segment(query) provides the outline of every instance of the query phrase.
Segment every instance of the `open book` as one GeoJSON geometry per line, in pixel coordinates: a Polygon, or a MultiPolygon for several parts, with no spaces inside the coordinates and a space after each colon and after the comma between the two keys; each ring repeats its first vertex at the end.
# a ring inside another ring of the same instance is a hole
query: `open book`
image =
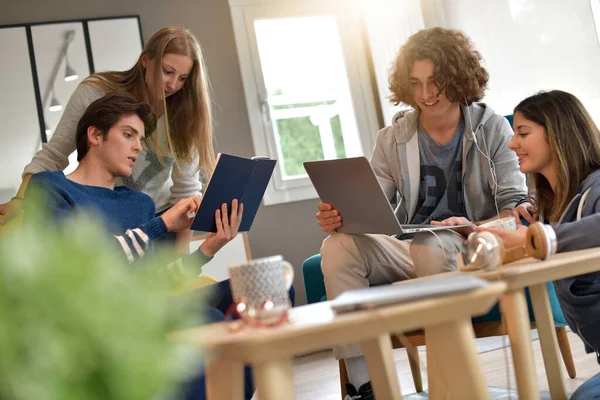
{"type": "Polygon", "coordinates": [[[216,232],[215,211],[220,208],[223,203],[227,203],[229,216],[231,215],[231,204],[234,198],[244,205],[242,221],[239,228],[240,232],[248,231],[252,224],[276,164],[276,160],[265,158],[246,158],[223,153],[219,153],[215,169],[200,200],[200,205],[191,227],[192,230],[208,232],[216,232]]]}

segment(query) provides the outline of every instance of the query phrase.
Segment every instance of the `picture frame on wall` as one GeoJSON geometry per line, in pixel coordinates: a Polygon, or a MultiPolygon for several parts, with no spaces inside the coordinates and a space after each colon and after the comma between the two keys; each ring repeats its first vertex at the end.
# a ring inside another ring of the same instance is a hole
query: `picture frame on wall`
{"type": "Polygon", "coordinates": [[[5,60],[11,60],[3,64],[0,79],[0,116],[3,125],[0,131],[0,160],[2,160],[2,179],[0,179],[0,203],[5,203],[16,193],[21,183],[21,174],[24,168],[41,147],[42,141],[42,135],[38,115],[33,67],[30,57],[30,32],[29,27],[22,25],[0,27],[0,52],[5,60]]]}
{"type": "MultiPolygon", "coordinates": [[[[41,107],[40,116],[47,142],[51,139],[65,110],[68,101],[78,84],[90,75],[91,71],[86,42],[84,24],[81,20],[72,22],[50,23],[42,23],[31,26],[31,31],[33,47],[33,55],[36,69],[41,107]]],[[[75,151],[69,157],[69,167],[64,171],[67,173],[71,172],[77,164],[75,151]]]]}
{"type": "MultiPolygon", "coordinates": [[[[3,72],[0,76],[0,117],[4,122],[6,129],[1,132],[3,145],[0,151],[0,156],[7,166],[0,177],[0,204],[7,201],[15,194],[20,183],[23,170],[43,144],[52,138],[72,94],[79,84],[92,73],[110,70],[126,70],[134,65],[143,48],[143,40],[139,16],[121,16],[0,26],[0,51],[12,61],[3,65],[3,72]]],[[[68,173],[77,167],[76,152],[69,156],[69,165],[64,171],[68,173]]]]}

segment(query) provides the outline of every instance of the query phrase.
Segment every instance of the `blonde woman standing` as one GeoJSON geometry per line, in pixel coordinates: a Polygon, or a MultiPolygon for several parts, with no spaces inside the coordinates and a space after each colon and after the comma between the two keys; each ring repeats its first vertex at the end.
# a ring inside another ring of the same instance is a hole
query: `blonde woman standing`
{"type": "MultiPolygon", "coordinates": [[[[156,32],[147,43],[134,66],[129,70],[97,73],[86,78],[74,91],[51,139],[25,168],[23,183],[16,196],[8,203],[0,205],[0,224],[22,211],[22,196],[31,175],[39,172],[63,170],[68,166],[68,156],[76,149],[75,136],[77,123],[90,104],[110,92],[127,91],[139,102],[147,102],[158,119],[156,132],[145,143],[136,163],[131,177],[123,179],[122,184],[147,194],[155,201],[157,214],[161,214],[181,199],[194,195],[199,195],[201,190],[200,169],[210,176],[214,167],[215,159],[213,150],[211,112],[208,81],[199,43],[188,29],[173,27],[167,27],[156,32]]],[[[208,256],[214,255],[228,240],[214,235],[209,237],[208,256]]],[[[177,234],[177,246],[180,252],[186,251],[192,231],[187,230],[177,234]]]]}

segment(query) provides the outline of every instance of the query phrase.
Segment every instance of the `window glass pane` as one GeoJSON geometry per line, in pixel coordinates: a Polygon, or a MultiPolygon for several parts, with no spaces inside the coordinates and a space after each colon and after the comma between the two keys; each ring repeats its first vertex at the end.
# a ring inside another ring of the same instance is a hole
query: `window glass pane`
{"type": "Polygon", "coordinates": [[[285,175],[289,176],[301,175],[305,172],[302,163],[304,159],[320,160],[324,159],[323,151],[318,127],[312,124],[309,117],[303,117],[299,118],[284,118],[276,121],[282,155],[284,160],[283,166],[285,175]]]}
{"type": "Polygon", "coordinates": [[[349,154],[362,154],[356,121],[350,95],[349,85],[335,16],[308,17],[266,19],[254,21],[261,66],[267,93],[270,115],[283,179],[293,179],[305,176],[303,161],[341,158],[349,154]]]}

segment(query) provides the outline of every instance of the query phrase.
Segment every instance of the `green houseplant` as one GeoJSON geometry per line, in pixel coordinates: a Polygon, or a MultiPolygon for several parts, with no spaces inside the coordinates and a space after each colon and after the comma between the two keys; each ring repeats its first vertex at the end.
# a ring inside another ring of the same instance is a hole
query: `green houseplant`
{"type": "Polygon", "coordinates": [[[47,400],[103,399],[126,400],[166,398],[184,377],[187,371],[193,371],[197,351],[168,341],[165,336],[171,331],[198,323],[196,310],[200,300],[194,296],[172,296],[171,291],[172,283],[160,272],[167,263],[166,258],[159,255],[148,257],[142,264],[129,265],[101,227],[90,218],[79,218],[59,226],[47,222],[42,216],[35,216],[35,223],[29,223],[0,237],[0,400],[42,399],[47,400]]]}

